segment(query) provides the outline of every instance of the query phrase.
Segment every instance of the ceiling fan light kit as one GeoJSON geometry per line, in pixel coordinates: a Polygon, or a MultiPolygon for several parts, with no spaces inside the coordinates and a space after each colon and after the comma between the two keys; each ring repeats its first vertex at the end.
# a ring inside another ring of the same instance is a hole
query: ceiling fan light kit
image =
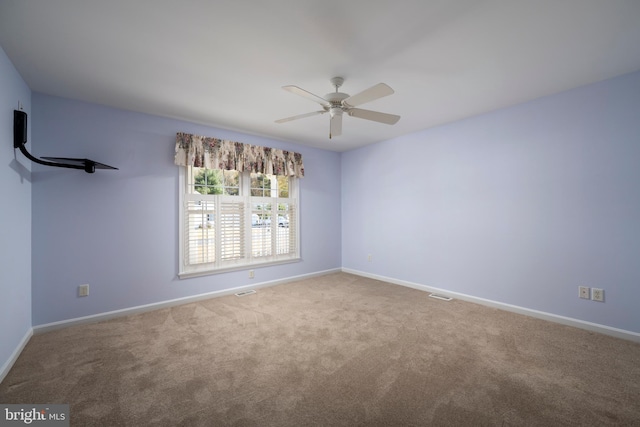
{"type": "Polygon", "coordinates": [[[336,91],[326,94],[324,98],[293,85],[287,86],[283,86],[283,89],[318,103],[323,107],[323,110],[312,112],[277,120],[276,123],[282,123],[325,113],[329,112],[330,118],[330,127],[329,138],[342,135],[342,115],[346,112],[348,116],[364,119],[381,123],[392,125],[398,122],[401,116],[374,111],[355,108],[359,105],[393,94],[394,90],[384,83],[380,83],[369,88],[353,96],[338,91],[344,82],[343,77],[335,77],[330,80],[336,91]]]}

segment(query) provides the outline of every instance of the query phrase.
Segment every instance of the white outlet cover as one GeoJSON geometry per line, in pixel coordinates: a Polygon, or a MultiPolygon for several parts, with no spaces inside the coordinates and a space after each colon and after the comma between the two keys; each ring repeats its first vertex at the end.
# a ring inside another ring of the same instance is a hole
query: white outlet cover
{"type": "Polygon", "coordinates": [[[604,302],[604,290],[602,289],[596,288],[592,288],[591,297],[592,300],[595,301],[604,302]]]}

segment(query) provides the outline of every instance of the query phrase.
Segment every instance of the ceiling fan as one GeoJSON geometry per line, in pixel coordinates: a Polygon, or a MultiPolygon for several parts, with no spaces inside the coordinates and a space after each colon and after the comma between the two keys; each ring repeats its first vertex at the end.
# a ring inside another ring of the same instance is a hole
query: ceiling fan
{"type": "Polygon", "coordinates": [[[369,120],[391,125],[397,123],[401,116],[357,108],[354,108],[362,104],[390,95],[394,93],[393,89],[384,83],[380,83],[369,88],[353,96],[338,91],[345,80],[341,77],[335,77],[330,80],[335,89],[335,92],[327,94],[323,98],[298,87],[293,85],[287,86],[283,86],[283,89],[316,102],[320,104],[323,108],[322,110],[281,119],[274,121],[277,123],[281,123],[312,116],[326,113],[330,113],[330,129],[329,138],[342,135],[342,117],[343,113],[353,117],[369,120]]]}

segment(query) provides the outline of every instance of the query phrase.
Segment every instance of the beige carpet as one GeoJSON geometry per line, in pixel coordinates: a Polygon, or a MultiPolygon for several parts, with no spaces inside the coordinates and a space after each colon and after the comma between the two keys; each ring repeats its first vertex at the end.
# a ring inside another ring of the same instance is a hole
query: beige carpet
{"type": "Polygon", "coordinates": [[[256,294],[244,297],[228,296],[33,336],[0,388],[0,403],[69,403],[72,425],[129,426],[149,425],[322,426],[401,426],[640,425],[640,344],[461,301],[442,302],[428,297],[424,292],[343,273],[339,273],[259,290],[256,294]]]}

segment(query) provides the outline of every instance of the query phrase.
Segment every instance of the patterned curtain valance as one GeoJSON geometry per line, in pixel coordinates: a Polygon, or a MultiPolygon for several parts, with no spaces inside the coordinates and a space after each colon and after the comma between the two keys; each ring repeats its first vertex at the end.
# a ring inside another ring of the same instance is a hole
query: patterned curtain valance
{"type": "Polygon", "coordinates": [[[273,148],[257,146],[243,143],[177,132],[174,164],[182,166],[191,166],[215,169],[245,171],[268,174],[300,177],[304,177],[304,166],[301,154],[273,148]]]}

